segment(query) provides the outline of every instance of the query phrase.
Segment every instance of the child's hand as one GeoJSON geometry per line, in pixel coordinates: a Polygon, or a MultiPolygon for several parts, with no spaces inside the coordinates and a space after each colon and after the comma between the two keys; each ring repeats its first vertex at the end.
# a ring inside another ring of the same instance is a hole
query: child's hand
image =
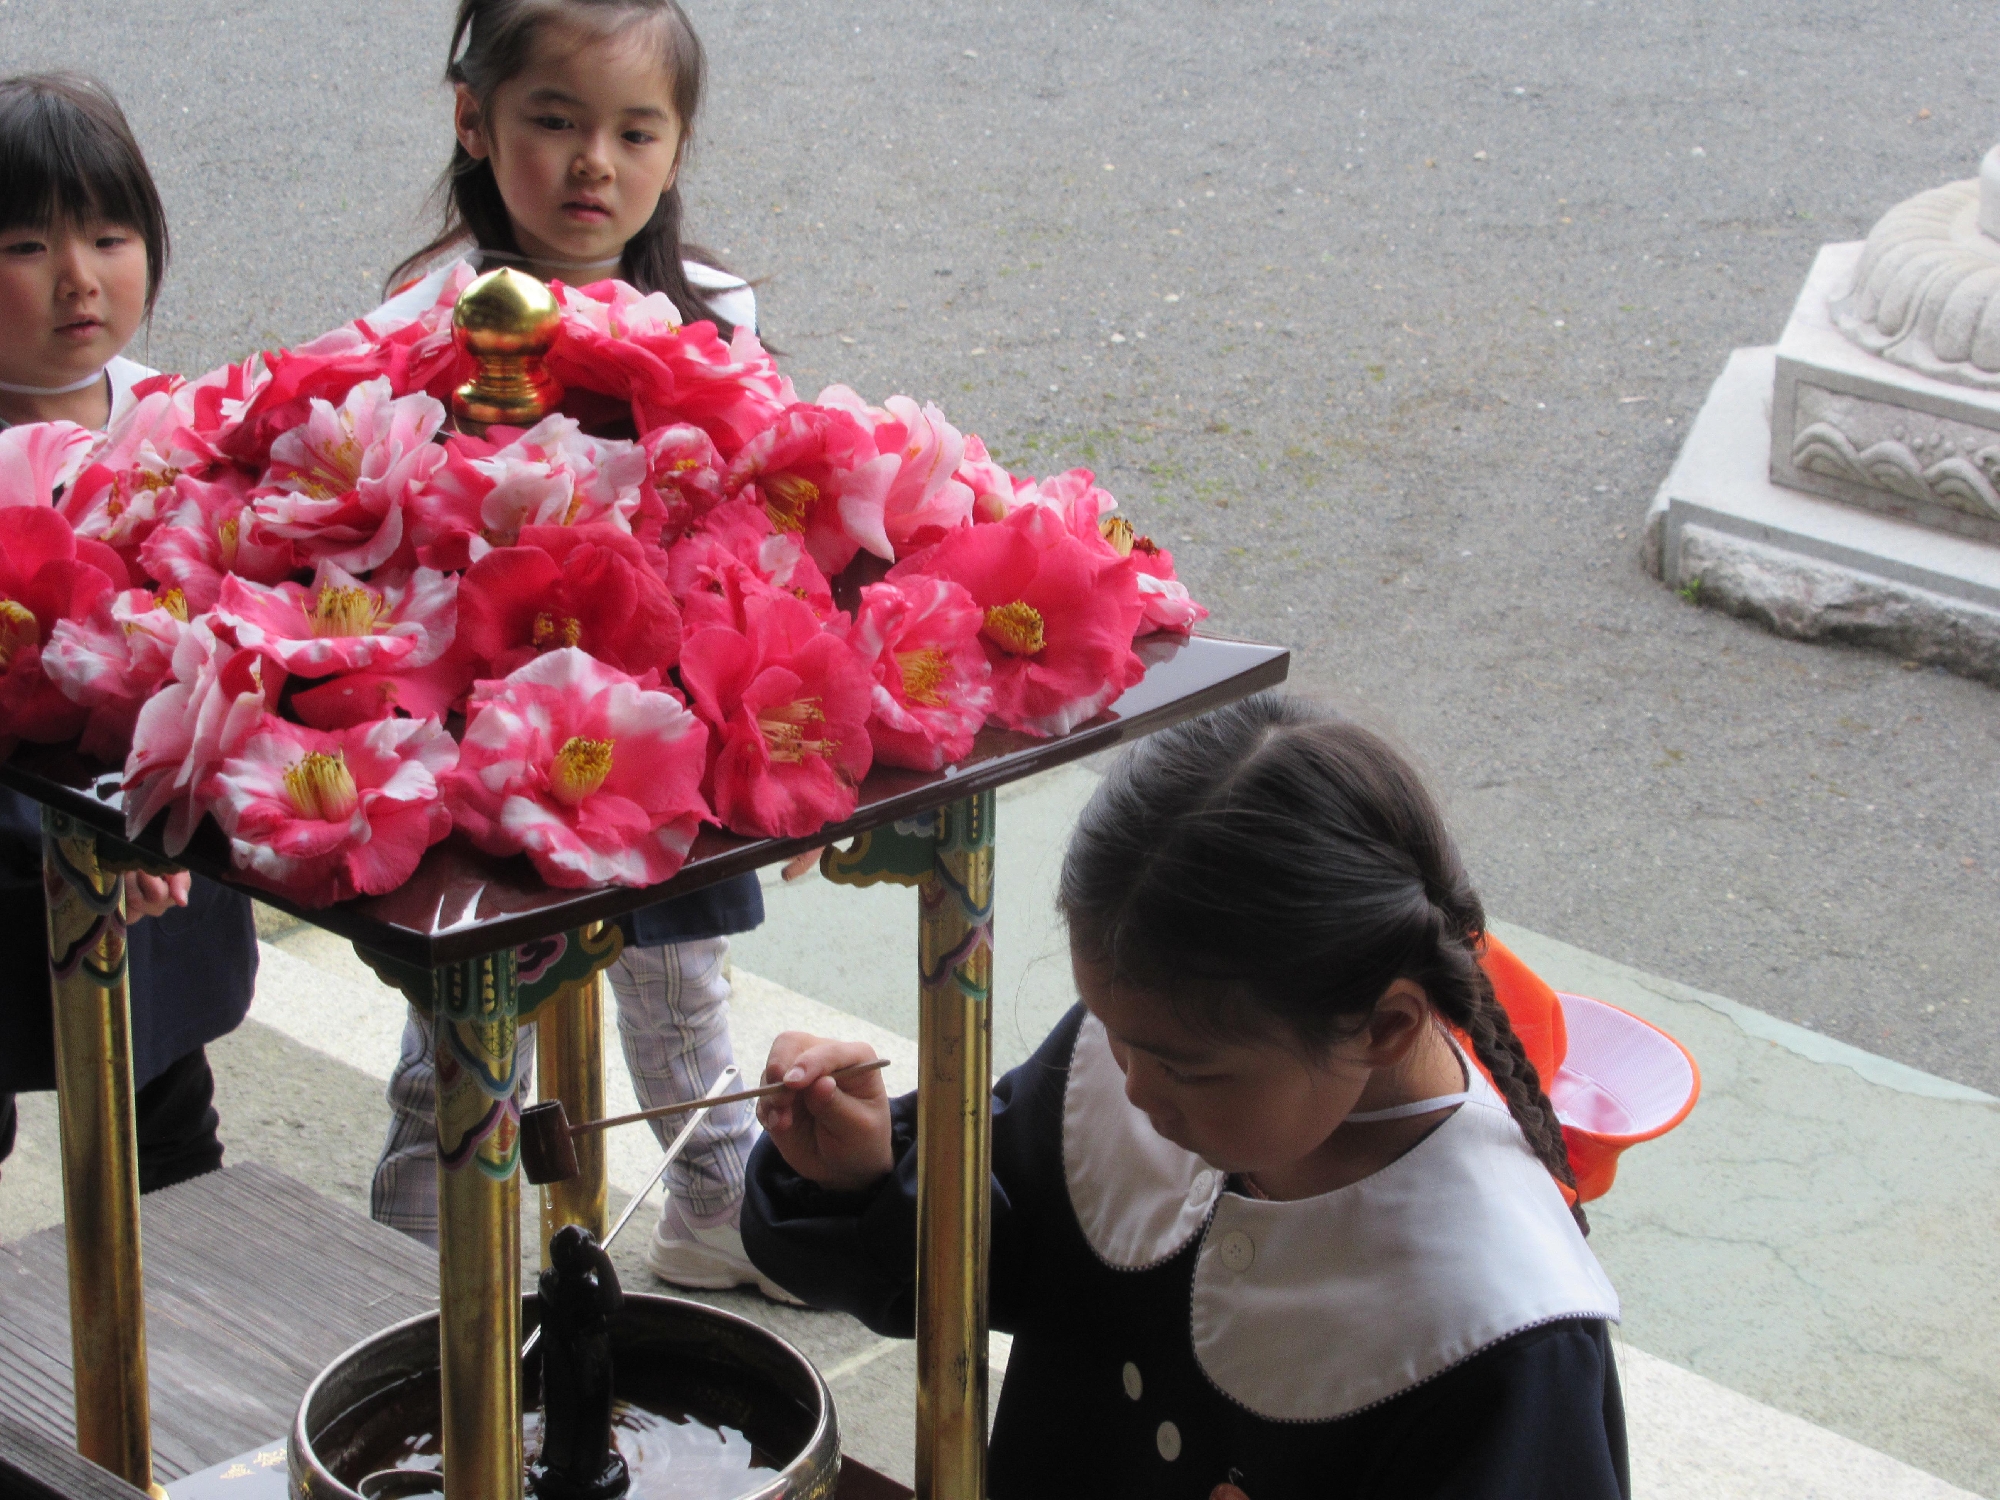
{"type": "Polygon", "coordinates": [[[877,1054],[867,1044],[828,1040],[790,1031],[775,1039],[763,1076],[764,1083],[786,1082],[788,1090],[758,1101],[758,1119],[794,1172],[832,1190],[850,1191],[870,1188],[894,1167],[888,1095],[879,1069],[835,1081],[826,1075],[842,1067],[874,1060],[877,1054]]]}
{"type": "Polygon", "coordinates": [[[147,917],[158,917],[171,908],[187,906],[192,877],[186,870],[178,870],[164,877],[129,870],[124,876],[127,923],[132,923],[147,917]]]}

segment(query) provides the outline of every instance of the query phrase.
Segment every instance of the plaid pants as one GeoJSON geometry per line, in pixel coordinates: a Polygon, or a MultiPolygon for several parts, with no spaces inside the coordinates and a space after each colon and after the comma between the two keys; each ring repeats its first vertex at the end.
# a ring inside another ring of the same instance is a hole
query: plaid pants
{"type": "MultiPolygon", "coordinates": [[[[730,987],[724,971],[726,937],[647,948],[628,947],[605,972],[616,1001],[619,1039],[640,1105],[649,1108],[699,1097],[733,1060],[728,1007],[730,987]]],[[[412,1009],[404,1027],[400,1057],[387,1089],[392,1122],[371,1186],[371,1214],[376,1220],[435,1247],[437,1174],[433,1035],[429,1017],[412,1009]]],[[[743,1193],[745,1159],[757,1133],[753,1105],[744,1103],[710,1111],[667,1177],[686,1214],[703,1219],[727,1211],[743,1193]]],[[[524,1026],[517,1045],[517,1097],[527,1103],[533,1072],[534,1032],[524,1026]]],[[[683,1120],[648,1122],[663,1146],[683,1120]]]]}

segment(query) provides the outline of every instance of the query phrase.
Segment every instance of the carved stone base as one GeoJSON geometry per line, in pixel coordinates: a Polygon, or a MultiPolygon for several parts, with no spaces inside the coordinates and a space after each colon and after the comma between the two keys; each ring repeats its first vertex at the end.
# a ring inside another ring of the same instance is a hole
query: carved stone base
{"type": "Polygon", "coordinates": [[[1782,635],[1870,646],[2000,685],[2000,546],[1901,520],[1875,510],[1819,497],[1771,482],[1773,386],[1782,369],[1776,348],[1737,349],[1712,389],[1646,519],[1645,559],[1650,571],[1704,605],[1756,620],[1782,635]]]}
{"type": "Polygon", "coordinates": [[[1864,246],[1857,242],[1822,247],[1777,349],[1769,457],[1769,476],[1782,485],[1811,492],[1937,530],[2000,544],[2000,393],[1938,380],[1858,348],[1836,328],[1830,305],[1848,291],[1864,246]]]}

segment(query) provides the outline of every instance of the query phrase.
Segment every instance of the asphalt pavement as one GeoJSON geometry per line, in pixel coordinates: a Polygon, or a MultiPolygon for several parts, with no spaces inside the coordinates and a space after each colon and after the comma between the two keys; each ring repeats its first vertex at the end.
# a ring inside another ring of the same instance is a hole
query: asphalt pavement
{"type": "MultiPolygon", "coordinates": [[[[1010,4],[693,0],[714,73],[688,181],[693,230],[760,286],[764,329],[808,395],[828,381],[934,399],[1017,469],[1089,464],[1178,559],[1219,630],[1291,644],[1295,682],[1388,728],[1432,771],[1494,915],[1968,1084],[2000,1090],[1992,936],[2000,893],[2000,702],[1990,688],[1850,648],[1787,642],[1684,602],[1639,568],[1640,517],[1731,347],[1774,340],[1819,244],[1861,237],[1880,212],[1915,191],[1971,173],[2000,130],[1999,17],[1989,4],[1591,2],[1010,4]]],[[[0,67],[85,66],[123,98],[163,183],[178,255],[143,358],[188,370],[310,335],[367,307],[389,266],[425,237],[421,202],[448,149],[444,0],[346,5],[0,0],[0,67]]]]}

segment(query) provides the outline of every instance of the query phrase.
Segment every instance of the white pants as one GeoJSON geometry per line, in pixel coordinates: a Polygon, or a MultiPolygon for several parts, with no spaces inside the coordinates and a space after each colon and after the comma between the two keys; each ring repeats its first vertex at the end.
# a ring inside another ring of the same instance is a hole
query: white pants
{"type": "MultiPolygon", "coordinates": [[[[730,989],[724,970],[726,937],[648,948],[628,947],[605,972],[616,1001],[620,1042],[640,1105],[648,1109],[701,1096],[733,1061],[728,1004],[730,989]]],[[[406,1021],[399,1060],[387,1089],[392,1122],[371,1186],[371,1214],[376,1220],[435,1247],[437,1238],[437,1169],[433,1035],[430,1016],[412,1009],[406,1021]]],[[[667,1177],[686,1214],[699,1220],[728,1211],[742,1195],[746,1157],[757,1132],[752,1104],[744,1103],[710,1111],[667,1177]]],[[[525,1025],[517,1042],[519,1096],[526,1102],[533,1074],[534,1028],[525,1025]]],[[[682,1121],[650,1122],[663,1147],[682,1121]]]]}

